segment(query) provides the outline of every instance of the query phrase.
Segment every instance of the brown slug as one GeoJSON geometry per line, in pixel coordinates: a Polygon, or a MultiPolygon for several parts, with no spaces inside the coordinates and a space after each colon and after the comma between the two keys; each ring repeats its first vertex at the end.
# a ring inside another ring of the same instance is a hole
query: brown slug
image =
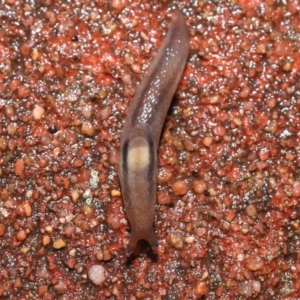
{"type": "Polygon", "coordinates": [[[189,37],[188,30],[181,12],[177,11],[173,13],[171,26],[167,33],[164,41],[136,92],[125,121],[121,138],[119,173],[123,199],[127,216],[129,220],[131,229],[131,237],[127,249],[128,255],[132,253],[138,241],[142,239],[148,241],[154,251],[157,248],[158,244],[153,228],[157,189],[157,149],[162,129],[166,116],[169,107],[183,72],[189,52],[189,37]]]}

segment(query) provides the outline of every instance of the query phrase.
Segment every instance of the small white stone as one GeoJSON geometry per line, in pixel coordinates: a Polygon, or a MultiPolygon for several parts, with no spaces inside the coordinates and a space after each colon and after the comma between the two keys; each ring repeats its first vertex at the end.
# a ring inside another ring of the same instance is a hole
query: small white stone
{"type": "Polygon", "coordinates": [[[88,276],[91,281],[96,285],[100,285],[104,282],[106,278],[105,273],[106,272],[104,268],[100,265],[93,265],[89,270],[88,272],[88,276]]]}
{"type": "Polygon", "coordinates": [[[185,241],[187,244],[191,244],[195,241],[195,237],[193,236],[187,236],[189,237],[185,237],[185,241]]]}
{"type": "Polygon", "coordinates": [[[91,104],[89,103],[81,107],[81,111],[82,115],[86,118],[90,118],[92,114],[92,109],[93,109],[91,104]]]}
{"type": "Polygon", "coordinates": [[[36,120],[40,120],[43,116],[45,112],[45,111],[43,107],[36,105],[38,106],[35,106],[32,112],[33,118],[36,120]]]}

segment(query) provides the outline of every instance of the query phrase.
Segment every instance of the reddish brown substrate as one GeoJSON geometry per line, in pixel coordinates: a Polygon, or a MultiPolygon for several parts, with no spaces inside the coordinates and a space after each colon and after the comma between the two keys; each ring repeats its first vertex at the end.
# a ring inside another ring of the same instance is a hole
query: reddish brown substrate
{"type": "Polygon", "coordinates": [[[45,300],[88,299],[294,299],[300,296],[300,235],[300,202],[300,9],[297,1],[256,0],[159,2],[118,0],[108,1],[37,1],[32,3],[18,0],[3,0],[0,9],[0,299],[41,299],[45,300]],[[176,7],[183,11],[191,34],[189,60],[167,120],[159,151],[158,201],[155,228],[160,245],[157,258],[153,257],[146,245],[133,261],[126,258],[125,247],[129,240],[129,227],[124,213],[117,175],[118,150],[123,120],[133,95],[166,33],[171,10],[176,7]]]}

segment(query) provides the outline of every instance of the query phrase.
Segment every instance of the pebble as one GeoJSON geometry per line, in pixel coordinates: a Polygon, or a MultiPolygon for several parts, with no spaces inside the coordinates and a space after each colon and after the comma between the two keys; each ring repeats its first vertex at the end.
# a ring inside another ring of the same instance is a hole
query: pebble
{"type": "Polygon", "coordinates": [[[6,150],[7,144],[5,138],[1,137],[0,138],[0,150],[6,150]]]}
{"type": "Polygon", "coordinates": [[[194,189],[196,193],[201,194],[206,190],[207,190],[207,183],[205,181],[201,180],[195,180],[193,184],[194,189]]]}
{"type": "Polygon", "coordinates": [[[256,280],[253,280],[252,283],[252,288],[255,293],[258,294],[261,292],[261,285],[260,281],[256,280]]]}
{"type": "Polygon", "coordinates": [[[38,106],[35,106],[32,112],[32,113],[34,120],[41,120],[45,112],[45,109],[43,107],[36,105],[38,106]]]}
{"type": "Polygon", "coordinates": [[[117,197],[121,196],[121,192],[118,190],[115,189],[111,190],[111,196],[113,197],[117,197]]]}
{"type": "Polygon", "coordinates": [[[257,212],[256,208],[253,204],[249,204],[246,208],[246,212],[249,217],[255,217],[257,216],[257,212]]]}
{"type": "Polygon", "coordinates": [[[175,196],[184,195],[187,193],[188,189],[188,187],[185,181],[183,180],[178,180],[174,182],[172,186],[173,192],[175,196]]]}
{"type": "Polygon", "coordinates": [[[69,258],[65,260],[64,261],[65,264],[71,269],[73,269],[75,266],[76,262],[76,258],[72,257],[70,258],[69,258]]]}
{"type": "Polygon", "coordinates": [[[174,232],[169,235],[169,242],[174,248],[178,249],[178,250],[183,248],[184,243],[183,239],[183,235],[182,234],[177,232],[174,232]]]}
{"type": "Polygon", "coordinates": [[[17,240],[22,241],[24,241],[26,239],[27,235],[25,231],[25,229],[24,231],[23,229],[19,231],[16,236],[17,240]]]}
{"type": "Polygon", "coordinates": [[[246,260],[246,264],[245,264],[247,268],[248,269],[252,271],[256,271],[262,269],[263,265],[264,267],[264,262],[262,258],[259,255],[255,254],[251,254],[246,260]]]}
{"type": "Polygon", "coordinates": [[[241,282],[240,283],[238,287],[238,293],[241,295],[243,295],[247,297],[247,298],[251,297],[252,293],[252,291],[251,282],[246,280],[241,282]]]}
{"type": "Polygon", "coordinates": [[[190,244],[194,243],[195,239],[195,237],[193,236],[187,236],[189,237],[185,237],[184,241],[188,244],[190,244]]]}
{"type": "Polygon", "coordinates": [[[116,229],[120,228],[121,225],[119,216],[115,214],[109,214],[106,219],[107,223],[114,229],[116,229]]]}
{"type": "Polygon", "coordinates": [[[95,134],[95,129],[92,123],[88,121],[84,121],[82,125],[81,132],[83,135],[91,137],[92,136],[95,134]]]}
{"type": "Polygon", "coordinates": [[[3,236],[5,234],[6,230],[6,226],[5,225],[0,223],[0,236],[3,236]]]}
{"type": "Polygon", "coordinates": [[[206,229],[204,228],[198,228],[196,232],[197,236],[200,237],[204,236],[206,233],[206,229]]]}
{"type": "Polygon", "coordinates": [[[202,296],[207,294],[208,292],[208,287],[206,283],[204,282],[200,282],[199,284],[198,282],[196,289],[196,293],[198,296],[202,296]]]}
{"type": "Polygon", "coordinates": [[[16,123],[11,123],[9,124],[8,124],[7,128],[7,132],[10,136],[14,136],[16,134],[18,127],[16,123]]]}
{"type": "Polygon", "coordinates": [[[258,153],[260,160],[263,161],[267,160],[269,157],[269,153],[270,155],[269,149],[263,148],[264,149],[260,149],[260,151],[258,153]]]}
{"type": "Polygon", "coordinates": [[[224,126],[218,125],[219,126],[215,126],[212,130],[212,131],[215,136],[224,136],[226,134],[226,130],[224,126]]]}
{"type": "Polygon", "coordinates": [[[70,193],[72,200],[74,203],[77,203],[79,199],[80,195],[78,191],[76,190],[71,190],[70,193]]]}
{"type": "Polygon", "coordinates": [[[292,188],[292,192],[295,198],[296,197],[300,197],[300,182],[299,180],[295,180],[297,181],[294,181],[292,188]]]}
{"type": "Polygon", "coordinates": [[[22,205],[22,209],[26,217],[30,217],[32,213],[32,209],[29,200],[28,202],[27,200],[23,202],[22,205]]]}
{"type": "Polygon", "coordinates": [[[50,244],[51,240],[50,236],[48,235],[43,235],[42,240],[43,247],[44,246],[46,246],[50,244]]]}
{"type": "Polygon", "coordinates": [[[91,281],[96,285],[100,285],[105,281],[106,277],[105,272],[106,274],[106,272],[105,268],[101,265],[94,265],[89,269],[88,274],[88,276],[91,281]]]}
{"type": "Polygon", "coordinates": [[[168,192],[167,192],[163,190],[159,191],[158,190],[157,196],[157,200],[158,204],[163,205],[165,205],[171,203],[171,198],[168,192]]]}
{"type": "Polygon", "coordinates": [[[93,109],[91,104],[89,103],[81,107],[81,111],[82,115],[86,118],[90,118],[92,114],[92,109],[93,109]]]}
{"type": "Polygon", "coordinates": [[[30,92],[30,89],[27,87],[23,85],[20,85],[18,88],[18,97],[21,98],[27,98],[25,97],[29,96],[30,92]]]}
{"type": "Polygon", "coordinates": [[[18,175],[22,175],[24,170],[24,161],[23,159],[19,159],[16,161],[15,168],[15,173],[18,175]]]}
{"type": "Polygon", "coordinates": [[[66,245],[65,241],[61,238],[57,238],[53,243],[53,248],[56,249],[60,249],[66,247],[66,245]]]}
{"type": "Polygon", "coordinates": [[[206,137],[203,139],[203,143],[206,147],[210,147],[212,143],[213,140],[212,137],[206,137]]]}

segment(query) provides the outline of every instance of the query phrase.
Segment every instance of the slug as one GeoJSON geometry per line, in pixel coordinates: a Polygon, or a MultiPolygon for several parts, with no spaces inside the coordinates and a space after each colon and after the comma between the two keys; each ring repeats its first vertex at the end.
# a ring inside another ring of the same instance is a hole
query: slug
{"type": "Polygon", "coordinates": [[[183,17],[180,11],[176,11],[172,17],[172,23],[163,43],[136,92],[126,117],[121,137],[119,169],[119,175],[125,209],[131,228],[131,235],[129,243],[127,247],[127,254],[131,254],[139,240],[146,240],[150,245],[154,251],[157,250],[158,244],[153,227],[154,220],[157,188],[157,150],[162,129],[167,112],[183,72],[189,52],[189,37],[188,30],[183,17]]]}

